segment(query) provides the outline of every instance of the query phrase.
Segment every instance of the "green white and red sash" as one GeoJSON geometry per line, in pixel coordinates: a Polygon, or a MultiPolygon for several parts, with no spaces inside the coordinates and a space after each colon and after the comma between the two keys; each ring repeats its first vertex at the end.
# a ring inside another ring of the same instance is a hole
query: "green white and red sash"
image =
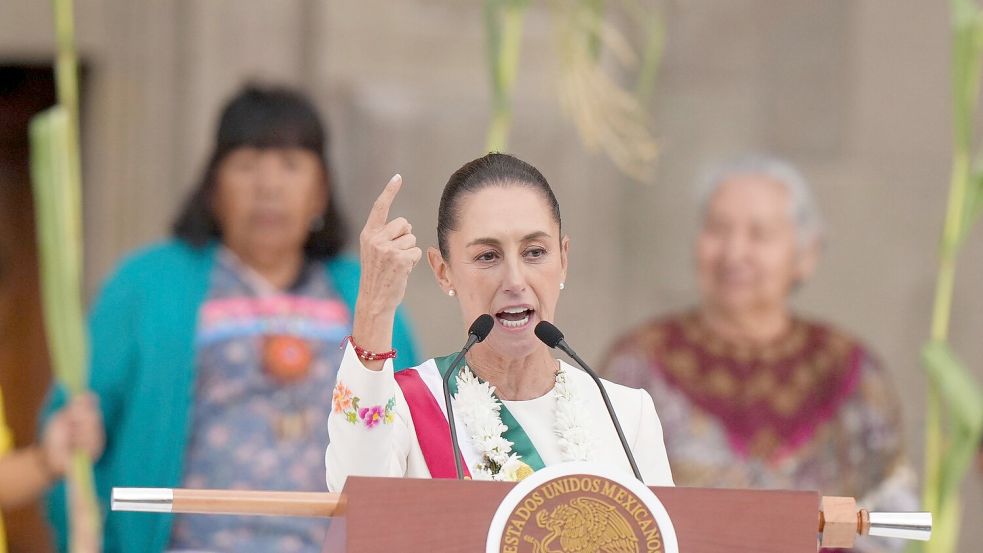
{"type": "MultiPolygon", "coordinates": [[[[456,478],[456,473],[447,419],[443,401],[442,375],[448,370],[455,354],[427,361],[418,367],[397,372],[395,376],[405,398],[412,417],[418,442],[432,478],[456,478]]],[[[546,466],[529,436],[503,403],[499,415],[507,429],[502,436],[513,443],[512,451],[520,455],[522,460],[534,470],[538,470],[546,466]]],[[[460,418],[456,418],[456,426],[461,447],[465,474],[470,477],[471,469],[481,462],[481,453],[477,451],[460,418]]],[[[452,396],[457,395],[457,378],[452,378],[449,384],[452,396]]]]}

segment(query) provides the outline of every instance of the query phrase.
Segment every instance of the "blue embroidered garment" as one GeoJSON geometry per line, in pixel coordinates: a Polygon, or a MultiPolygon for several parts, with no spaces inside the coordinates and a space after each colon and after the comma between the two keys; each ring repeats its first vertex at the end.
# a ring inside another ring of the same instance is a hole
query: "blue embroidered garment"
{"type": "MultiPolygon", "coordinates": [[[[324,490],[323,451],[328,439],[326,422],[331,406],[331,392],[342,352],[338,345],[350,332],[350,312],[331,284],[325,272],[312,264],[286,293],[275,289],[228,252],[223,250],[213,272],[208,299],[201,308],[196,338],[197,364],[192,432],[186,455],[184,487],[195,488],[319,491],[324,490]],[[286,381],[269,368],[269,339],[290,336],[311,359],[305,376],[286,381]]],[[[321,552],[328,524],[324,519],[292,517],[251,517],[176,515],[169,548],[176,550],[259,552],[321,552]]]]}

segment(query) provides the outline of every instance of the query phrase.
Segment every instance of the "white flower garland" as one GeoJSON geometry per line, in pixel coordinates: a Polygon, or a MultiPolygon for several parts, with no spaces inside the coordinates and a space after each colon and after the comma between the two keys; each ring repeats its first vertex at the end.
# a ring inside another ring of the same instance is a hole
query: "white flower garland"
{"type": "Polygon", "coordinates": [[[569,376],[562,366],[557,373],[555,390],[557,398],[554,416],[553,431],[558,440],[564,462],[587,461],[591,459],[592,437],[589,427],[586,407],[583,403],[582,398],[576,394],[576,387],[571,385],[568,381],[569,376]]]}
{"type": "MultiPolygon", "coordinates": [[[[455,410],[468,432],[473,444],[481,453],[481,462],[471,470],[472,478],[484,480],[517,481],[531,473],[530,467],[522,461],[519,454],[512,452],[513,443],[502,436],[509,428],[502,422],[500,414],[502,404],[494,394],[495,388],[486,382],[480,381],[466,365],[457,376],[458,391],[454,398],[455,410]]],[[[554,389],[556,396],[553,430],[558,439],[564,462],[585,461],[591,457],[591,436],[588,429],[587,414],[580,397],[576,393],[576,387],[570,384],[567,372],[561,365],[556,374],[556,384],[554,389]]]]}

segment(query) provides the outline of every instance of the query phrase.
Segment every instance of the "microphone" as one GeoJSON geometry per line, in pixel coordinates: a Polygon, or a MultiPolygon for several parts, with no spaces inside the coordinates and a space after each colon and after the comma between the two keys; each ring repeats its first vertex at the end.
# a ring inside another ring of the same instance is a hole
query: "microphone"
{"type": "Polygon", "coordinates": [[[443,393],[454,457],[457,479],[462,481],[463,475],[460,446],[457,436],[455,420],[450,393],[449,383],[451,378],[455,374],[465,355],[471,348],[475,344],[483,341],[491,331],[494,325],[494,318],[488,314],[484,314],[475,319],[469,328],[467,341],[462,349],[453,360],[448,370],[443,376],[443,393]]]}
{"type": "Polygon", "coordinates": [[[545,320],[538,323],[534,331],[536,336],[544,343],[551,348],[559,348],[571,358],[593,379],[599,390],[632,470],[635,476],[639,481],[643,480],[633,455],[629,447],[618,419],[609,397],[597,373],[587,365],[565,341],[562,333],[556,326],[545,320]]]}

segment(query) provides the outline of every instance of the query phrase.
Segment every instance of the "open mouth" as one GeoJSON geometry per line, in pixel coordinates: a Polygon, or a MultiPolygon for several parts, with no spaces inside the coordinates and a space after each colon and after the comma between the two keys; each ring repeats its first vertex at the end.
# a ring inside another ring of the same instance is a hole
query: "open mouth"
{"type": "Polygon", "coordinates": [[[517,329],[521,328],[529,323],[535,311],[535,310],[527,306],[515,306],[508,307],[496,313],[495,317],[497,322],[507,329],[517,329]]]}

